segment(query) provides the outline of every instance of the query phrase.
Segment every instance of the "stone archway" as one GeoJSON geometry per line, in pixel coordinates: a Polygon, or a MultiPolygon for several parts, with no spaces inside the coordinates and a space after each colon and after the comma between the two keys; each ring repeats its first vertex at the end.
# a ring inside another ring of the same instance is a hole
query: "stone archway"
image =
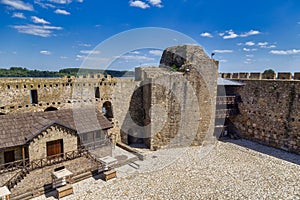
{"type": "Polygon", "coordinates": [[[103,104],[102,108],[102,112],[103,112],[105,117],[109,119],[112,119],[114,117],[113,112],[112,103],[109,101],[105,101],[103,104]]]}

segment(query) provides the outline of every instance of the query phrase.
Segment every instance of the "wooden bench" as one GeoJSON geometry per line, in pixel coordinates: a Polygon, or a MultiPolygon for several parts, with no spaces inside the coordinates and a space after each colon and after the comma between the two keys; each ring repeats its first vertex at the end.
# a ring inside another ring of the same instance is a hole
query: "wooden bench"
{"type": "Polygon", "coordinates": [[[72,185],[68,184],[62,187],[56,188],[57,194],[58,199],[59,199],[68,195],[73,194],[73,190],[72,185]]]}
{"type": "Polygon", "coordinates": [[[102,174],[104,174],[105,181],[109,180],[116,177],[116,171],[114,170],[108,170],[110,171],[106,171],[102,174]]]}

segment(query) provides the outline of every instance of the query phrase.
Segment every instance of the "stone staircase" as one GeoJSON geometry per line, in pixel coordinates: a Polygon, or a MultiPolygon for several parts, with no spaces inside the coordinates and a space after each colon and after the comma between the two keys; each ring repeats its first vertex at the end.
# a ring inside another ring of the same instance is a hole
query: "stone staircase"
{"type": "Polygon", "coordinates": [[[98,164],[89,158],[81,157],[76,159],[57,164],[52,166],[48,166],[40,169],[37,169],[26,174],[26,175],[22,173],[18,173],[19,175],[23,174],[23,179],[20,178],[18,182],[11,189],[11,200],[24,199],[29,199],[35,196],[38,196],[44,193],[52,190],[52,180],[51,175],[55,168],[63,166],[69,170],[73,173],[73,177],[72,182],[76,182],[84,179],[93,175],[92,171],[94,171],[98,168],[98,164]]]}

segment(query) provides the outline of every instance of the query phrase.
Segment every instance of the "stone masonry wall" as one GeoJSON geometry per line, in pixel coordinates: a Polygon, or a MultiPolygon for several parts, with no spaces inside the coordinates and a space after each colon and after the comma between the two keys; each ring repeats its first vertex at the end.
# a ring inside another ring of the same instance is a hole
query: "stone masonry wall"
{"type": "Polygon", "coordinates": [[[63,149],[64,153],[67,152],[77,150],[78,144],[78,139],[77,135],[74,131],[58,125],[53,125],[49,127],[30,142],[28,149],[29,153],[29,157],[30,161],[47,157],[47,147],[46,143],[50,141],[54,141],[56,140],[63,139],[63,149]]]}
{"type": "Polygon", "coordinates": [[[58,109],[63,108],[71,108],[73,103],[80,101],[92,101],[101,104],[108,100],[112,100],[112,90],[116,85],[118,79],[109,76],[105,77],[102,75],[96,75],[92,77],[88,76],[87,77],[81,76],[77,77],[49,78],[0,78],[0,113],[5,114],[12,112],[44,111],[47,107],[54,107],[58,109]],[[37,97],[38,103],[32,103],[31,98],[31,90],[36,90],[38,98],[37,97]],[[95,92],[99,88],[99,95],[97,98],[95,92]]]}
{"type": "Polygon", "coordinates": [[[217,62],[209,58],[200,46],[190,45],[183,45],[181,46],[169,47],[164,52],[160,62],[160,68],[147,68],[136,70],[136,78],[142,81],[143,88],[142,93],[143,97],[144,119],[145,131],[144,136],[150,138],[150,149],[164,148],[168,145],[170,147],[196,145],[200,145],[208,141],[213,138],[217,85],[217,62]],[[174,67],[178,68],[177,72],[171,69],[174,67]]]}
{"type": "Polygon", "coordinates": [[[254,80],[236,79],[244,82],[246,85],[242,87],[238,91],[242,98],[243,103],[239,104],[239,107],[241,114],[231,119],[240,132],[241,136],[248,139],[271,146],[293,152],[300,154],[300,81],[294,80],[254,80]]]}

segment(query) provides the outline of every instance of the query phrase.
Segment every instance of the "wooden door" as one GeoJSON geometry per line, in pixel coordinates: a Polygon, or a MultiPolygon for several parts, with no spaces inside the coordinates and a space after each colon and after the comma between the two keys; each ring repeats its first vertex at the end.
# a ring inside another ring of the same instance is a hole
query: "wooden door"
{"type": "Polygon", "coordinates": [[[5,163],[14,162],[15,161],[15,157],[14,150],[10,151],[8,151],[4,152],[4,161],[5,163]]]}
{"type": "Polygon", "coordinates": [[[47,157],[63,153],[63,140],[61,139],[59,140],[58,140],[47,142],[47,157]]]}

